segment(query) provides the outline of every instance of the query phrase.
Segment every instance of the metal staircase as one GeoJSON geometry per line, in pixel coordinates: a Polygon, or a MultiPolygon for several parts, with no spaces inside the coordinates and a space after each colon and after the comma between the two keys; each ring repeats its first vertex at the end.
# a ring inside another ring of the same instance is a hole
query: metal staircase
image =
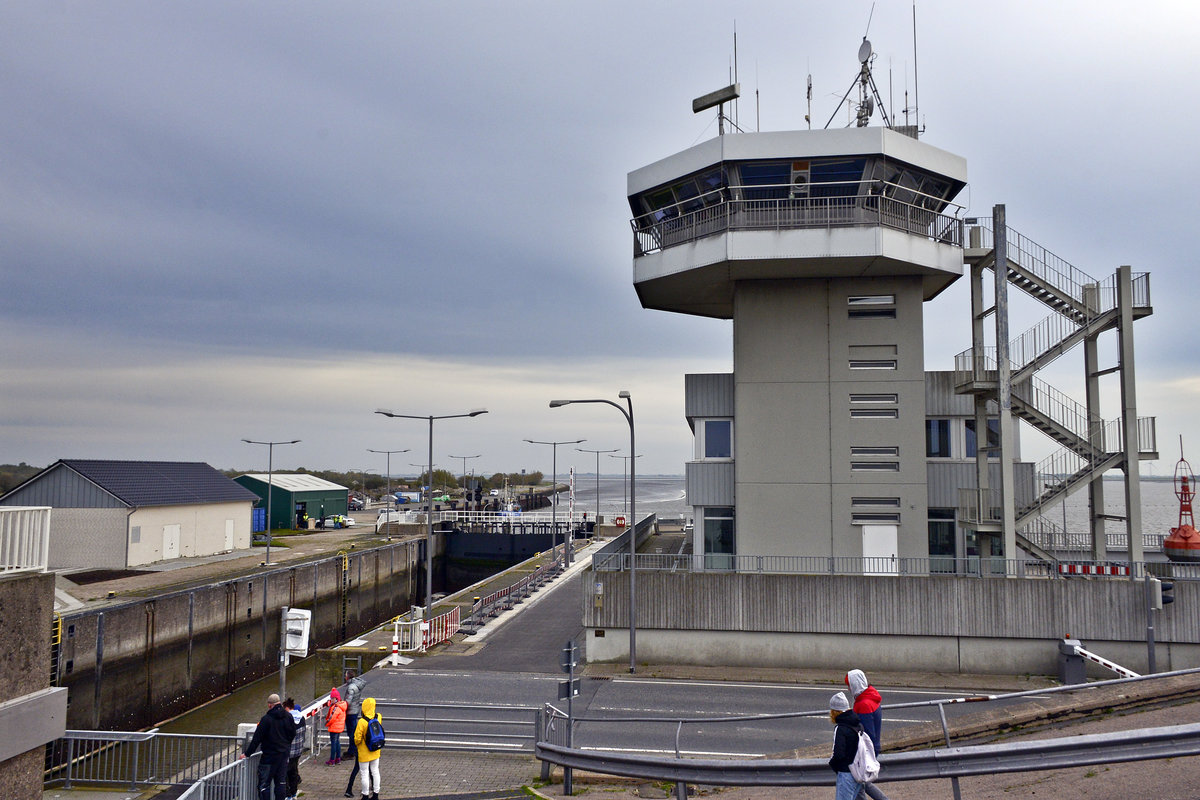
{"type": "MultiPolygon", "coordinates": [[[[1120,420],[1106,423],[1083,405],[1033,376],[1036,372],[1076,346],[1120,325],[1122,311],[1117,274],[1102,282],[1090,276],[1010,228],[1006,228],[1007,282],[1046,305],[1053,313],[1009,343],[1012,413],[1063,447],[1036,466],[1035,474],[1040,489],[1033,501],[1016,509],[1017,544],[1041,559],[1054,557],[1024,534],[1043,540],[1041,515],[1045,509],[1099,478],[1108,470],[1121,466],[1137,474],[1127,463],[1124,432],[1120,420]]],[[[997,349],[976,344],[955,357],[956,392],[994,400],[998,397],[997,349]]],[[[996,491],[963,490],[958,517],[969,527],[988,532],[999,531],[996,491]]],[[[977,269],[996,269],[994,235],[989,220],[984,220],[970,229],[965,259],[977,269]]],[[[1131,274],[1133,320],[1152,314],[1148,273],[1131,274]]],[[[1137,460],[1157,458],[1154,417],[1137,418],[1137,460]]]]}

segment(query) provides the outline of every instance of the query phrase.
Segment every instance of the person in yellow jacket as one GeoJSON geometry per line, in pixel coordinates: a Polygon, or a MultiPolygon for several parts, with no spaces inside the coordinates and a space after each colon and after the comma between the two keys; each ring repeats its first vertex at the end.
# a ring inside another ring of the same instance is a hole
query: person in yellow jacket
{"type": "Polygon", "coordinates": [[[367,733],[369,721],[373,719],[382,719],[376,713],[376,700],[370,697],[362,699],[361,712],[354,731],[353,740],[357,748],[362,790],[362,800],[378,800],[380,782],[379,761],[381,750],[370,750],[367,746],[367,733]],[[372,792],[372,782],[374,787],[372,792]]]}

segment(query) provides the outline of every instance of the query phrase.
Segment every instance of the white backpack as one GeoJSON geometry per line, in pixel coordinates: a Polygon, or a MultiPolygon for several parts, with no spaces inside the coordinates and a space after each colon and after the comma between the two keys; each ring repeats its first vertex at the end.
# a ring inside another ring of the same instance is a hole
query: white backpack
{"type": "Polygon", "coordinates": [[[872,782],[879,776],[880,765],[876,757],[872,741],[865,731],[859,730],[858,735],[858,745],[855,757],[850,766],[850,772],[855,781],[862,783],[872,782]]]}

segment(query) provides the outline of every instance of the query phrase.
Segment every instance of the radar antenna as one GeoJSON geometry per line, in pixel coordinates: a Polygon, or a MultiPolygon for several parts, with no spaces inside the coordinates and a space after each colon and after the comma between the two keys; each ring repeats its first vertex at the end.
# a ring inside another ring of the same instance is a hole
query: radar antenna
{"type": "Polygon", "coordinates": [[[874,80],[872,72],[872,63],[875,57],[870,41],[864,36],[858,51],[860,66],[859,72],[825,125],[827,130],[857,84],[859,91],[859,97],[856,107],[856,127],[866,127],[876,108],[878,108],[884,124],[888,129],[893,127],[874,80]]]}

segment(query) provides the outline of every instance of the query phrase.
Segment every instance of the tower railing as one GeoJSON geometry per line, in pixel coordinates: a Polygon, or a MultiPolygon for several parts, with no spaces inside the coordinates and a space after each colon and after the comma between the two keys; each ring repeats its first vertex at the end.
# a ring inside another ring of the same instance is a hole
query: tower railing
{"type": "Polygon", "coordinates": [[[807,185],[801,190],[791,184],[723,187],[632,219],[636,255],[642,255],[728,231],[743,230],[771,230],[871,226],[881,226],[924,237],[942,243],[962,248],[964,237],[963,221],[959,216],[931,210],[952,204],[897,185],[879,181],[826,182],[807,185]],[[896,194],[913,197],[916,202],[897,199],[896,194]]]}

